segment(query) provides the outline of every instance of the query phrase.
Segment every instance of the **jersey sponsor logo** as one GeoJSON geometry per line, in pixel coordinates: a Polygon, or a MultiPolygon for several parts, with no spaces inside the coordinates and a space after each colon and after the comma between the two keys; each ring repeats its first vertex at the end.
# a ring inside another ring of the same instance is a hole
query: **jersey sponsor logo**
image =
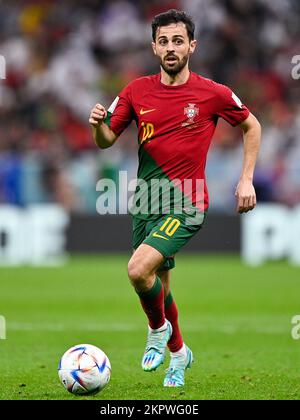
{"type": "Polygon", "coordinates": [[[242,108],[243,106],[243,105],[240,99],[232,92],[232,98],[238,106],[238,107],[242,108]]]}
{"type": "Polygon", "coordinates": [[[119,101],[120,97],[119,99],[119,96],[117,96],[111,105],[108,110],[108,112],[112,114],[115,110],[119,101]]]}
{"type": "Polygon", "coordinates": [[[167,238],[161,235],[156,232],[154,232],[152,236],[154,237],[163,239],[168,241],[170,239],[168,238],[167,238]]]}
{"type": "Polygon", "coordinates": [[[192,124],[194,124],[194,120],[199,113],[199,108],[196,107],[196,104],[188,104],[188,107],[185,107],[184,110],[184,115],[186,115],[188,119],[188,121],[183,123],[182,126],[188,126],[192,124]]]}
{"type": "Polygon", "coordinates": [[[156,109],[144,110],[143,107],[140,111],[140,115],[142,115],[156,111],[156,109]]]}

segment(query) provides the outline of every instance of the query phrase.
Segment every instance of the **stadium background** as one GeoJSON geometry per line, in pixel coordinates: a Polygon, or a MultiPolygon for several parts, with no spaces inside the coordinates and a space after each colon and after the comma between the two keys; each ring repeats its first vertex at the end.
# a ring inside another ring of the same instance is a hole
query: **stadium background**
{"type": "MultiPolygon", "coordinates": [[[[167,0],[141,1],[118,0],[54,1],[0,1],[0,53],[6,60],[6,79],[1,81],[0,124],[0,205],[12,205],[24,210],[33,204],[60,204],[77,224],[69,249],[79,250],[84,237],[93,241],[90,250],[104,249],[107,236],[93,228],[93,223],[107,223],[96,212],[96,182],[102,178],[116,179],[120,170],[128,172],[130,178],[135,178],[137,166],[137,144],[135,127],[131,126],[111,150],[100,151],[94,146],[87,122],[90,109],[98,101],[108,106],[126,83],[139,76],[159,72],[158,66],[152,55],[150,23],[154,15],[170,8],[184,9],[194,17],[197,28],[198,49],[191,61],[192,70],[231,87],[259,119],[263,127],[263,142],[255,177],[255,184],[259,202],[280,203],[292,208],[300,203],[300,127],[299,82],[292,78],[292,57],[300,53],[299,33],[300,6],[297,0],[167,0]]],[[[0,341],[1,357],[5,364],[6,386],[0,390],[0,398],[66,398],[53,374],[55,363],[64,350],[78,341],[88,341],[107,349],[116,372],[109,391],[102,398],[173,398],[173,394],[159,394],[149,390],[154,378],[140,379],[137,363],[143,343],[144,320],[133,294],[126,282],[126,257],[117,255],[106,258],[100,255],[85,258],[73,256],[65,266],[56,269],[27,267],[0,269],[0,314],[7,318],[7,340],[0,341]],[[139,394],[126,383],[127,376],[144,383],[144,395],[139,394]],[[124,343],[124,356],[116,355],[116,344],[124,343]],[[122,367],[127,356],[134,370],[122,367]],[[30,358],[29,347],[35,351],[35,359],[30,358]],[[120,302],[116,290],[120,290],[124,301],[120,302]],[[126,329],[132,331],[131,338],[126,337],[126,329]],[[15,352],[16,345],[20,345],[20,352],[15,352]],[[44,386],[46,376],[50,386],[44,386]]],[[[206,364],[191,371],[192,384],[185,394],[176,394],[175,398],[299,398],[299,344],[290,340],[291,317],[299,312],[299,270],[284,261],[253,269],[246,268],[237,256],[183,256],[178,258],[178,271],[174,271],[174,288],[183,313],[182,322],[206,364]],[[182,277],[195,289],[192,297],[182,283],[182,277]]],[[[239,250],[239,217],[234,215],[235,207],[234,190],[241,170],[242,142],[241,132],[220,121],[208,159],[207,175],[211,198],[211,223],[218,222],[218,228],[208,235],[211,244],[198,249],[220,251],[217,241],[225,241],[222,250],[239,250]],[[229,219],[234,225],[232,236],[225,228],[229,219]]],[[[130,228],[126,216],[121,228],[111,230],[110,253],[121,241],[130,254],[130,228]]]]}
{"type": "MultiPolygon", "coordinates": [[[[260,201],[274,201],[294,205],[300,201],[299,88],[291,76],[291,58],[299,52],[299,2],[290,0],[220,1],[205,0],[139,1],[106,1],[90,0],[82,2],[41,0],[1,2],[0,29],[0,47],[7,64],[7,74],[2,93],[0,137],[0,201],[23,206],[33,203],[58,202],[71,211],[95,213],[95,183],[102,177],[113,176],[117,170],[127,170],[132,177],[136,177],[136,133],[134,125],[119,139],[117,147],[102,153],[98,152],[92,142],[87,120],[91,107],[99,101],[108,106],[126,83],[139,76],[158,72],[159,68],[150,48],[151,33],[150,24],[154,14],[171,7],[181,8],[192,14],[197,24],[198,49],[192,60],[192,69],[207,77],[228,85],[240,96],[262,123],[264,139],[256,174],[255,182],[260,201]]],[[[239,131],[220,121],[208,162],[207,174],[212,198],[210,210],[231,211],[234,207],[234,190],[241,168],[241,136],[239,131]]]]}

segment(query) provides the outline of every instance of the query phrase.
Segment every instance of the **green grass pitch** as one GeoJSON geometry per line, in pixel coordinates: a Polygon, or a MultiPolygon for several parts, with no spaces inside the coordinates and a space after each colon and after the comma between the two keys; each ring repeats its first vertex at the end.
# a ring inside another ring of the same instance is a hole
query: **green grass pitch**
{"type": "Polygon", "coordinates": [[[127,256],[72,257],[63,268],[0,268],[0,315],[5,316],[7,324],[7,340],[0,340],[0,399],[145,399],[197,400],[206,399],[300,399],[300,341],[293,340],[291,334],[291,318],[300,313],[300,269],[290,266],[285,262],[269,263],[259,268],[245,267],[236,256],[200,256],[180,254],[177,258],[177,267],[173,272],[173,293],[180,310],[180,318],[185,340],[193,350],[195,359],[192,369],[187,371],[185,387],[180,389],[164,389],[162,383],[169,356],[163,366],[154,373],[146,373],[141,370],[140,365],[146,337],[146,319],[139,305],[138,299],[128,282],[126,271],[127,256]],[[60,357],[69,347],[81,343],[90,343],[102,348],[109,356],[112,366],[112,376],[109,385],[98,395],[91,397],[76,397],[68,393],[58,381],[57,368],[60,357]]]}

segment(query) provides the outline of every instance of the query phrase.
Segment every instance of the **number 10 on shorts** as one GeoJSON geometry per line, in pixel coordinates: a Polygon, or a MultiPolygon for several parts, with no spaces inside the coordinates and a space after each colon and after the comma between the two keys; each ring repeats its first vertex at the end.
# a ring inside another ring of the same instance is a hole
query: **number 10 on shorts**
{"type": "Polygon", "coordinates": [[[174,234],[180,226],[181,224],[181,222],[177,219],[170,217],[168,217],[164,224],[161,226],[160,231],[163,232],[170,237],[174,235],[174,234]]]}

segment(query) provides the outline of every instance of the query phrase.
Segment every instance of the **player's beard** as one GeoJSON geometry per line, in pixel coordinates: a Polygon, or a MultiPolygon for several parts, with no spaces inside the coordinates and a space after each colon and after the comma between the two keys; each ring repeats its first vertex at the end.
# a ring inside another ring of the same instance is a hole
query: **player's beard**
{"type": "Polygon", "coordinates": [[[175,76],[183,70],[187,64],[189,59],[189,53],[180,60],[174,55],[169,54],[171,55],[169,56],[176,58],[177,60],[178,61],[174,64],[170,64],[166,61],[167,57],[165,57],[165,59],[160,58],[161,63],[160,63],[164,71],[170,76],[175,76]]]}

